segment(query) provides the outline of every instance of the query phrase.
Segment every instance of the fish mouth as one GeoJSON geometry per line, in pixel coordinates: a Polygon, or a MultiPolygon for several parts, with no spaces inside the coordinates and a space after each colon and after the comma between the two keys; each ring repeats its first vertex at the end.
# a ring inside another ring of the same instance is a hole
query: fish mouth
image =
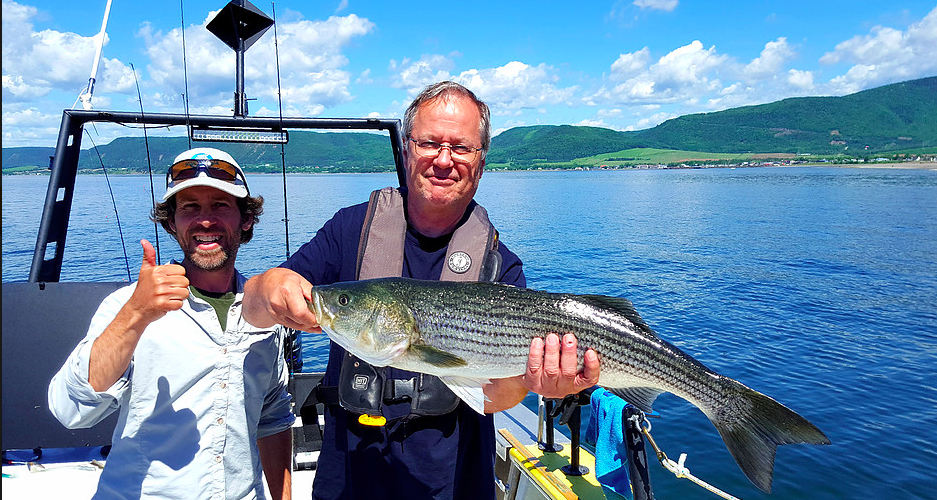
{"type": "Polygon", "coordinates": [[[332,323],[333,315],[327,314],[320,294],[313,288],[311,292],[312,300],[307,303],[308,307],[315,315],[320,327],[324,329],[330,329],[332,323]]]}

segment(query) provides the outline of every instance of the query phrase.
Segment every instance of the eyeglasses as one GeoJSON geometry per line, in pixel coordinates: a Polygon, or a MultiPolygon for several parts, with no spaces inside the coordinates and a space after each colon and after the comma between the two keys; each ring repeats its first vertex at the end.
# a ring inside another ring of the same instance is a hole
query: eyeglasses
{"type": "Polygon", "coordinates": [[[452,159],[457,162],[464,163],[470,163],[475,160],[478,151],[480,151],[484,148],[476,148],[462,144],[456,144],[442,143],[426,140],[419,140],[409,137],[408,139],[414,143],[414,149],[417,155],[426,158],[435,158],[440,154],[443,148],[448,148],[452,159]]]}
{"type": "Polygon", "coordinates": [[[167,177],[167,182],[171,181],[176,182],[191,179],[197,177],[200,171],[205,171],[208,176],[217,179],[233,183],[239,175],[237,167],[223,160],[211,159],[201,159],[197,160],[191,159],[179,161],[170,167],[167,177]]]}

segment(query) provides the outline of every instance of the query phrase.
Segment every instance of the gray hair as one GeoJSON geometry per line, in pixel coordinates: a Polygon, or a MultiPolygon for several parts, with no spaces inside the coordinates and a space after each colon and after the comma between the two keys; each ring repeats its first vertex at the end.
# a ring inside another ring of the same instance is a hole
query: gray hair
{"type": "Polygon", "coordinates": [[[406,111],[403,124],[405,137],[409,137],[412,132],[413,123],[417,110],[422,104],[436,99],[453,95],[461,95],[471,100],[477,107],[481,116],[479,127],[483,153],[487,153],[490,147],[491,139],[490,111],[487,105],[482,101],[470,90],[462,85],[452,81],[443,81],[428,86],[415,98],[406,111]]]}

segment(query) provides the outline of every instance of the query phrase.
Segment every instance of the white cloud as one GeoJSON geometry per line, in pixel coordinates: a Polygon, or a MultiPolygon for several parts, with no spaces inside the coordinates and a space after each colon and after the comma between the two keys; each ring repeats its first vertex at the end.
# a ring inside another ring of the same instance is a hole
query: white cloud
{"type": "Polygon", "coordinates": [[[793,69],[788,71],[787,80],[788,84],[797,89],[804,92],[812,90],[814,86],[814,76],[812,72],[793,69]]]}
{"type": "Polygon", "coordinates": [[[392,84],[398,88],[407,89],[408,97],[414,97],[426,86],[436,82],[451,79],[450,71],[454,69],[455,63],[448,57],[436,54],[422,55],[419,60],[413,61],[405,59],[399,63],[393,60],[390,63],[389,70],[396,73],[392,84]]]}
{"type": "Polygon", "coordinates": [[[634,0],[633,4],[642,9],[661,10],[671,12],[678,6],[678,0],[634,0]]]}
{"type": "Polygon", "coordinates": [[[579,120],[579,122],[572,124],[578,126],[584,126],[606,128],[613,128],[612,126],[600,119],[587,119],[579,120]]]}
{"type": "Polygon", "coordinates": [[[468,87],[491,107],[493,115],[516,113],[522,109],[538,109],[545,105],[567,103],[572,99],[578,88],[574,87],[559,88],[555,85],[559,80],[552,67],[542,63],[536,66],[517,61],[512,61],[500,67],[480,70],[474,69],[462,72],[454,80],[468,87]]]}
{"type": "Polygon", "coordinates": [[[776,40],[767,43],[759,56],[750,62],[743,70],[745,77],[749,80],[755,80],[767,78],[771,78],[778,74],[783,72],[784,67],[795,55],[793,49],[789,46],[785,37],[781,37],[776,40]]]}
{"type": "Polygon", "coordinates": [[[648,47],[644,48],[636,52],[625,54],[620,54],[619,58],[611,65],[611,71],[616,77],[626,79],[634,76],[646,70],[650,59],[650,51],[648,47]]]}
{"type": "Polygon", "coordinates": [[[612,88],[604,87],[593,95],[585,97],[584,101],[607,102],[619,104],[656,103],[667,103],[693,100],[699,95],[719,88],[718,72],[727,66],[728,58],[724,55],[718,54],[714,46],[706,50],[698,39],[689,44],[673,50],[652,64],[648,64],[650,60],[650,53],[647,47],[631,54],[622,54],[612,65],[609,80],[612,88]]]}
{"type": "Polygon", "coordinates": [[[54,138],[52,143],[47,143],[46,139],[56,137],[58,128],[61,121],[61,114],[47,114],[34,107],[26,107],[8,106],[5,102],[2,117],[2,142],[5,147],[33,144],[42,144],[54,147],[54,138]]]}
{"type": "Polygon", "coordinates": [[[455,65],[451,58],[441,55],[424,55],[417,61],[404,60],[400,62],[391,61],[389,69],[396,73],[394,81],[396,87],[407,89],[408,97],[412,98],[426,86],[444,80],[452,80],[464,85],[490,106],[492,114],[496,116],[518,115],[523,109],[538,109],[542,111],[542,106],[567,102],[573,99],[576,87],[558,88],[555,84],[559,79],[552,67],[544,64],[534,66],[518,61],[511,61],[497,68],[469,69],[457,74],[451,74],[455,65]]]}
{"type": "Polygon", "coordinates": [[[831,80],[828,86],[832,92],[840,94],[850,93],[874,86],[934,74],[937,70],[937,7],[920,21],[909,26],[906,31],[880,26],[873,27],[868,35],[859,35],[837,44],[834,50],[825,54],[820,58],[820,62],[826,64],[836,64],[842,62],[854,64],[847,72],[831,80]]]}
{"type": "Polygon", "coordinates": [[[660,112],[652,115],[641,118],[634,124],[633,129],[631,126],[625,130],[641,130],[653,127],[669,119],[680,116],[677,114],[666,112],[660,112]]]}
{"type": "MultiPolygon", "coordinates": [[[[88,36],[51,30],[34,31],[33,19],[39,14],[36,8],[19,4],[11,0],[4,0],[2,4],[2,51],[3,103],[29,101],[48,94],[55,90],[62,90],[76,97],[87,84],[98,43],[99,35],[88,36]]],[[[124,85],[129,69],[118,60],[102,58],[103,64],[98,67],[97,81],[107,87],[114,85],[124,85]]]]}
{"type": "MultiPolygon", "coordinates": [[[[368,20],[351,14],[343,17],[333,16],[323,21],[295,20],[278,24],[276,45],[273,37],[267,34],[255,43],[245,54],[245,90],[249,98],[266,98],[275,104],[278,96],[277,65],[279,61],[279,82],[282,99],[291,106],[290,112],[315,116],[330,108],[353,99],[349,90],[351,75],[343,68],[349,62],[341,51],[355,38],[368,34],[375,25],[368,20]]],[[[233,105],[232,94],[234,87],[235,53],[204,28],[217,12],[211,12],[201,24],[187,27],[185,34],[186,45],[185,64],[190,102],[227,109],[233,105]]],[[[148,71],[151,81],[179,97],[184,92],[182,34],[178,28],[163,34],[146,25],[139,32],[145,42],[150,60],[148,71]]],[[[277,112],[262,107],[256,114],[277,112]]]]}

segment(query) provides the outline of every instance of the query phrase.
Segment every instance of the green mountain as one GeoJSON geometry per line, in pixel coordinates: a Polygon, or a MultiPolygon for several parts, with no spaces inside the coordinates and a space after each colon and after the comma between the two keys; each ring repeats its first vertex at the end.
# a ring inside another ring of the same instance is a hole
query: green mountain
{"type": "Polygon", "coordinates": [[[619,132],[604,128],[563,125],[559,126],[538,126],[516,127],[503,132],[492,139],[492,146],[487,159],[491,163],[506,163],[528,161],[570,161],[574,159],[614,151],[635,147],[634,132],[619,132]]]}
{"type": "MultiPolygon", "coordinates": [[[[287,167],[292,171],[328,172],[343,171],[394,171],[394,162],[388,136],[360,132],[338,133],[321,133],[310,131],[291,131],[290,140],[284,149],[287,167]]],[[[151,137],[145,142],[142,137],[123,137],[96,148],[82,150],[79,161],[79,170],[100,169],[102,164],[110,171],[125,171],[146,172],[150,166],[156,171],[163,172],[175,155],[189,147],[187,137],[151,137]],[[149,161],[146,153],[149,149],[149,161]]],[[[248,170],[258,172],[278,172],[282,170],[280,145],[245,143],[200,142],[192,143],[192,147],[215,147],[226,150],[248,170]]],[[[26,169],[30,170],[48,167],[55,148],[3,148],[3,173],[26,169]]]]}
{"type": "Polygon", "coordinates": [[[819,155],[844,154],[862,156],[916,148],[937,148],[937,76],[880,87],[841,97],[813,97],[791,98],[767,104],[735,108],[717,112],[686,115],[666,121],[654,128],[635,132],[619,132],[595,127],[549,126],[518,127],[504,132],[493,139],[488,162],[520,165],[545,161],[564,161],[637,148],[648,148],[734,154],[748,153],[759,154],[775,153],[796,154],[810,153],[819,155]]]}
{"type": "Polygon", "coordinates": [[[699,151],[734,153],[752,152],[757,153],[775,152],[827,154],[859,149],[880,152],[919,147],[937,147],[937,76],[875,88],[842,97],[813,97],[791,98],[763,105],[741,107],[710,113],[688,115],[669,120],[651,129],[639,133],[637,137],[653,147],[699,151]]]}
{"type": "MultiPolygon", "coordinates": [[[[791,98],[767,104],[735,108],[717,112],[687,115],[669,120],[651,129],[632,132],[621,132],[603,128],[563,125],[544,125],[512,128],[493,138],[488,164],[505,168],[530,168],[534,165],[574,164],[589,157],[591,162],[623,162],[640,155],[640,150],[682,150],[684,158],[724,158],[735,155],[796,154],[868,156],[904,151],[934,151],[937,146],[937,76],[883,86],[841,97],[811,97],[791,98]],[[724,155],[719,157],[706,156],[705,153],[724,155]]],[[[327,172],[393,171],[393,160],[387,137],[379,134],[293,131],[285,148],[286,167],[292,171],[327,172]]],[[[149,165],[161,172],[174,155],[189,146],[186,137],[153,137],[145,144],[141,137],[127,137],[82,152],[79,169],[99,169],[103,163],[110,171],[146,171],[149,165]]],[[[280,145],[199,143],[228,150],[247,170],[278,172],[281,168],[280,145]]],[[[48,167],[54,147],[2,148],[3,173],[43,170],[48,167]]]]}

